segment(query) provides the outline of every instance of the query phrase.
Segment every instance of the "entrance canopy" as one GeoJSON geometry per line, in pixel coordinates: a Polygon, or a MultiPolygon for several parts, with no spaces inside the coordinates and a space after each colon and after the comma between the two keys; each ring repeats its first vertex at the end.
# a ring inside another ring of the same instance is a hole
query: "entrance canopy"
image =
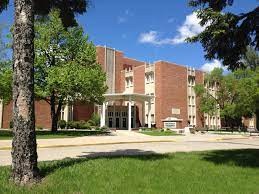
{"type": "Polygon", "coordinates": [[[150,101],[153,97],[154,99],[154,96],[142,94],[136,93],[114,93],[110,94],[104,94],[105,100],[106,101],[114,101],[118,100],[129,101],[138,101],[142,102],[145,101],[150,101]]]}
{"type": "MultiPolygon", "coordinates": [[[[144,102],[147,101],[148,103],[148,118],[147,116],[148,124],[148,128],[151,128],[151,101],[154,97],[153,95],[149,95],[134,93],[114,93],[110,94],[104,94],[105,100],[102,107],[101,122],[100,124],[102,128],[106,123],[105,114],[106,116],[106,107],[108,102],[111,101],[122,101],[127,101],[128,103],[128,130],[131,131],[132,115],[131,107],[132,105],[132,101],[136,102],[134,101],[142,102],[143,104],[142,109],[143,107],[142,113],[142,115],[145,110],[145,107],[144,102]]],[[[135,122],[134,120],[133,118],[133,122],[135,122]]],[[[143,116],[142,120],[144,118],[143,116]]]]}

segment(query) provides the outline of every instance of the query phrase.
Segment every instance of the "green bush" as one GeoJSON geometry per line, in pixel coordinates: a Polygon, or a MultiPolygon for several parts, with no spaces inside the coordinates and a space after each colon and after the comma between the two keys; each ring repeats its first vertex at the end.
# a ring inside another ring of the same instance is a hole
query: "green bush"
{"type": "Polygon", "coordinates": [[[61,129],[65,129],[65,128],[67,124],[68,123],[64,120],[60,120],[58,121],[58,125],[61,129]]]}
{"type": "Polygon", "coordinates": [[[12,119],[9,123],[9,128],[12,129],[13,127],[13,123],[12,119]]]}
{"type": "Polygon", "coordinates": [[[87,121],[87,123],[91,126],[97,126],[95,122],[96,121],[94,121],[90,119],[90,120],[87,121]]]}
{"type": "Polygon", "coordinates": [[[41,126],[36,126],[36,129],[39,130],[43,130],[43,127],[41,126]]]}
{"type": "Polygon", "coordinates": [[[83,120],[79,121],[68,121],[66,125],[68,129],[91,129],[91,125],[87,122],[83,120]]]}
{"type": "Polygon", "coordinates": [[[93,113],[90,120],[89,121],[91,120],[93,124],[92,126],[99,126],[100,124],[100,116],[98,114],[94,113],[93,113]]]}

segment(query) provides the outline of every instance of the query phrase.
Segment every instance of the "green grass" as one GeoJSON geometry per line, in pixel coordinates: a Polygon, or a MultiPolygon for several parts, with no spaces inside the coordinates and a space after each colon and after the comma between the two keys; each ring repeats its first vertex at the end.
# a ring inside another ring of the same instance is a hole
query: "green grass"
{"type": "MultiPolygon", "coordinates": [[[[48,131],[36,131],[37,139],[45,139],[62,138],[69,138],[86,136],[101,135],[109,134],[107,132],[95,131],[84,131],[80,130],[70,131],[66,131],[62,130],[64,131],[59,131],[52,133],[54,132],[48,131]]],[[[2,130],[0,130],[0,140],[8,140],[12,139],[13,133],[12,135],[12,131],[2,130]]]]}
{"type": "Polygon", "coordinates": [[[193,194],[212,193],[231,193],[236,194],[255,193],[259,193],[259,150],[237,150],[221,151],[180,153],[161,155],[132,156],[116,157],[107,157],[75,159],[68,159],[60,161],[44,162],[39,165],[43,176],[43,180],[40,184],[30,187],[17,187],[8,181],[10,169],[9,167],[0,167],[0,193],[8,194],[9,193],[39,194],[52,193],[64,193],[68,194],[79,193],[112,193],[125,194],[140,193],[144,194],[173,193],[189,193],[193,194]]]}
{"type": "Polygon", "coordinates": [[[173,131],[168,131],[170,130],[166,131],[163,131],[154,130],[150,131],[145,131],[139,132],[146,135],[155,136],[173,136],[180,135],[182,134],[177,134],[177,133],[173,131]]]}

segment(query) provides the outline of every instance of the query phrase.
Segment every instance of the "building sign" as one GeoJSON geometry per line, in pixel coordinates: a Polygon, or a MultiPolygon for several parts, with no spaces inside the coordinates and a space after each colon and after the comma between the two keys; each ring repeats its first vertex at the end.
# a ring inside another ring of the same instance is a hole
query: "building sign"
{"type": "Polygon", "coordinates": [[[180,114],[180,109],[174,108],[172,108],[172,114],[180,114]]]}
{"type": "Polygon", "coordinates": [[[175,129],[176,127],[176,122],[170,121],[164,121],[164,128],[171,129],[175,129]]]}

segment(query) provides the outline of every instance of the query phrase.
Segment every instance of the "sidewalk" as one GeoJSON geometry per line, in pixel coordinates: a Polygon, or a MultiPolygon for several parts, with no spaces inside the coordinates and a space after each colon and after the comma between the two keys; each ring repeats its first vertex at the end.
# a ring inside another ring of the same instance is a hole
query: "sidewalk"
{"type": "MultiPolygon", "coordinates": [[[[249,136],[237,135],[229,135],[207,134],[197,134],[193,135],[191,134],[183,136],[150,136],[135,132],[121,131],[113,132],[114,136],[89,136],[72,138],[46,139],[41,139],[37,140],[38,148],[43,148],[66,147],[84,146],[93,145],[103,145],[116,144],[141,143],[164,142],[175,142],[196,141],[194,142],[203,141],[216,141],[234,139],[246,139],[250,138],[249,136]]],[[[0,150],[7,150],[11,149],[11,140],[0,140],[0,150]]]]}

